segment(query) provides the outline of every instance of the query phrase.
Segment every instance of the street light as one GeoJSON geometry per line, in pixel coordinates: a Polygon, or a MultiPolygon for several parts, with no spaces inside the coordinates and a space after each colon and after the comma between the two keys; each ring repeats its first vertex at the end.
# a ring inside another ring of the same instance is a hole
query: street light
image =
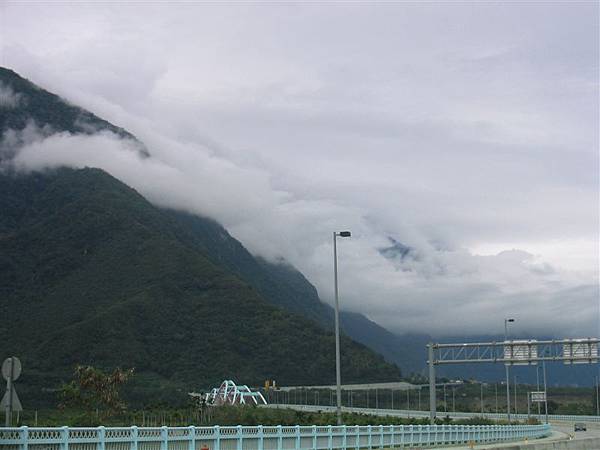
{"type": "Polygon", "coordinates": [[[334,265],[334,280],[335,302],[335,335],[336,357],[336,380],[337,406],[336,410],[337,414],[337,424],[342,426],[341,403],[341,379],[340,356],[340,338],[339,315],[338,277],[337,260],[337,237],[351,237],[351,231],[341,231],[339,232],[333,232],[334,265]]]}
{"type": "MultiPolygon", "coordinates": [[[[509,365],[505,363],[506,379],[506,385],[507,407],[507,419],[510,425],[510,398],[509,375],[509,365]]],[[[512,323],[516,320],[512,318],[504,318],[505,336],[505,344],[508,339],[508,323],[512,323]]]]}

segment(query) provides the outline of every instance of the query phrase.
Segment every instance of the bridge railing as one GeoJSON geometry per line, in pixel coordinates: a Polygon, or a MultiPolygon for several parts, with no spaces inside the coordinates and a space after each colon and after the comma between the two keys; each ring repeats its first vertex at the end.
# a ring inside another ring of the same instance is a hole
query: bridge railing
{"type": "Polygon", "coordinates": [[[171,427],[74,428],[70,427],[52,428],[21,427],[17,428],[0,428],[0,450],[207,450],[294,450],[373,449],[386,447],[409,448],[476,443],[487,443],[541,438],[550,435],[552,429],[547,425],[512,425],[508,426],[494,425],[480,426],[446,425],[381,425],[377,426],[299,426],[171,427]]]}

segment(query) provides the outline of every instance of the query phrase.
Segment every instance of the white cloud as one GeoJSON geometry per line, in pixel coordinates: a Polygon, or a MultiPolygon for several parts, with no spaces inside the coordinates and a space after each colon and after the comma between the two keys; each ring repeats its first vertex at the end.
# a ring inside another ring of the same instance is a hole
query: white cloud
{"type": "Polygon", "coordinates": [[[15,93],[11,88],[0,83],[0,110],[5,109],[12,109],[16,108],[21,105],[25,102],[25,98],[23,94],[19,93],[15,93]]]}
{"type": "Polygon", "coordinates": [[[380,5],[186,5],[175,9],[160,5],[86,5],[68,10],[78,18],[65,23],[64,5],[7,6],[2,63],[135,134],[146,143],[153,157],[144,161],[128,150],[129,144],[107,134],[90,137],[59,135],[25,145],[16,162],[29,170],[59,164],[102,167],[159,204],[183,208],[218,219],[252,251],[272,258],[283,256],[304,272],[327,301],[331,300],[331,231],[349,227],[354,238],[340,242],[341,290],[345,307],[361,312],[393,330],[470,334],[495,329],[508,310],[525,318],[532,331],[596,334],[598,323],[598,29],[596,4],[417,5],[404,3],[380,5]],[[420,258],[391,261],[377,251],[389,244],[389,236],[413,248],[420,258]]]}

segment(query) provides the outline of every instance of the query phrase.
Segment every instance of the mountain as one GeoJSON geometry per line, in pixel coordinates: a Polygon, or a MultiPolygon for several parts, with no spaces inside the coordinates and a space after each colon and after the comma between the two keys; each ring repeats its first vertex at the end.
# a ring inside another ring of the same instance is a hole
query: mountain
{"type": "MultiPolygon", "coordinates": [[[[272,263],[252,255],[219,224],[210,219],[175,211],[165,212],[189,231],[182,237],[202,248],[207,258],[216,265],[224,267],[258,290],[265,299],[285,309],[302,315],[318,323],[326,330],[333,329],[333,309],[321,301],[315,288],[300,272],[284,261],[272,263]]],[[[42,89],[8,69],[0,68],[0,101],[3,93],[12,97],[12,105],[6,102],[0,118],[0,131],[12,130],[21,131],[30,123],[48,134],[55,132],[90,133],[97,131],[108,131],[137,141],[133,135],[83,109],[68,103],[59,97],[42,89]]],[[[342,311],[340,315],[341,327],[350,337],[384,355],[388,361],[404,365],[410,360],[410,368],[417,367],[410,349],[383,328],[361,315],[342,311]]],[[[148,151],[139,143],[141,153],[148,155],[148,151]]],[[[0,144],[0,160],[3,153],[0,144]]],[[[11,153],[5,149],[4,154],[11,153]]]]}
{"type": "MultiPolygon", "coordinates": [[[[267,300],[290,311],[300,314],[318,323],[326,330],[332,330],[334,318],[333,308],[322,302],[315,287],[295,268],[284,261],[273,263],[252,255],[219,224],[209,219],[182,212],[171,211],[173,218],[193,231],[188,237],[194,244],[200,246],[213,263],[227,268],[256,289],[267,300]]],[[[428,336],[413,335],[397,336],[361,314],[345,311],[340,311],[340,321],[342,330],[350,337],[383,355],[387,361],[397,364],[407,373],[420,372],[425,363],[426,353],[423,342],[428,342],[428,336]]]]}
{"type": "MultiPolygon", "coordinates": [[[[227,375],[247,383],[261,383],[266,378],[274,378],[281,384],[332,382],[333,309],[321,301],[315,288],[300,272],[284,261],[273,263],[252,255],[216,221],[182,212],[155,208],[135,192],[102,171],[92,170],[75,171],[65,170],[25,176],[4,172],[0,187],[0,314],[11,319],[0,326],[0,338],[11,345],[0,347],[0,357],[15,353],[23,357],[27,369],[22,377],[30,397],[50,401],[54,394],[41,392],[39,388],[58,385],[74,362],[88,362],[107,367],[136,365],[138,372],[131,395],[141,401],[149,397],[170,401],[191,387],[209,387],[227,375]]],[[[38,87],[9,70],[0,68],[0,128],[5,136],[33,124],[45,134],[109,132],[137,141],[132,134],[38,87]]],[[[395,335],[362,315],[342,310],[341,323],[345,334],[410,372],[422,373],[425,363],[425,344],[431,339],[424,335],[395,335]]],[[[362,346],[344,338],[343,381],[382,381],[400,378],[400,370],[362,346]]],[[[412,256],[412,250],[393,240],[389,248],[380,250],[387,257],[412,256]]],[[[148,157],[148,151],[139,143],[140,152],[148,157]]]]}
{"type": "MultiPolygon", "coordinates": [[[[0,314],[7,319],[0,326],[0,342],[10,343],[2,353],[20,355],[27,371],[56,378],[65,377],[76,362],[108,367],[119,366],[136,367],[141,377],[158,377],[165,386],[208,387],[227,377],[258,385],[265,379],[277,379],[281,384],[326,383],[334,381],[333,334],[310,320],[267,302],[257,290],[227,270],[212,263],[192,240],[196,230],[185,227],[168,212],[154,207],[135,191],[99,169],[62,170],[26,175],[4,174],[0,178],[0,314]]],[[[347,381],[399,379],[400,370],[363,346],[345,338],[342,346],[344,373],[347,381]]]]}
{"type": "MultiPolygon", "coordinates": [[[[9,69],[0,67],[0,127],[0,137],[8,132],[16,132],[24,130],[28,126],[37,126],[37,132],[47,135],[57,132],[67,132],[75,134],[91,134],[104,131],[109,131],[123,138],[128,138],[136,142],[140,153],[144,156],[149,156],[147,149],[131,133],[100,118],[92,113],[77,106],[70,104],[60,97],[42,89],[9,69]]],[[[0,145],[0,161],[7,149],[3,152],[0,145]]]]}

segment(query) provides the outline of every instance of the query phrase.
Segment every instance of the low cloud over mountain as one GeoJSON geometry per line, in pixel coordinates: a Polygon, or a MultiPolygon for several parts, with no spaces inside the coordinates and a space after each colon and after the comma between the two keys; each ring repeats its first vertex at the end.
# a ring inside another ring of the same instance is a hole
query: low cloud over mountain
{"type": "MultiPolygon", "coordinates": [[[[92,135],[59,133],[21,141],[12,166],[25,171],[59,166],[103,168],[157,204],[216,218],[252,252],[271,260],[282,257],[296,266],[316,285],[323,300],[332,300],[332,231],[350,228],[354,236],[339,242],[341,297],[345,308],[362,313],[393,331],[459,335],[500,331],[506,314],[519,317],[514,329],[521,334],[596,334],[598,325],[598,113],[596,5],[561,6],[471,5],[467,17],[463,6],[360,5],[294,6],[294,14],[284,14],[284,7],[191,5],[175,10],[158,6],[136,7],[136,14],[118,14],[112,6],[82,8],[67,26],[59,5],[36,5],[33,11],[12,3],[5,8],[3,64],[131,132],[146,145],[150,158],[134,152],[134,140],[106,130],[92,135]],[[409,251],[390,251],[398,242],[409,251]],[[34,18],[42,14],[47,18],[42,25],[34,18]],[[117,38],[114,29],[130,31],[117,38]]],[[[3,89],[0,95],[7,106],[20,94],[3,89]]]]}

